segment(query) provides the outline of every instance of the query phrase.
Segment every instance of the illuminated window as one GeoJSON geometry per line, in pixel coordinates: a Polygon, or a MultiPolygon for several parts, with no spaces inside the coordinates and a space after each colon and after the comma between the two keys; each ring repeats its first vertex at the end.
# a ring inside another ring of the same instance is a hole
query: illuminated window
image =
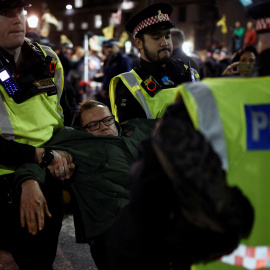
{"type": "Polygon", "coordinates": [[[83,5],[83,1],[81,0],[75,0],[75,4],[74,2],[75,8],[81,8],[83,5]]]}
{"type": "Polygon", "coordinates": [[[82,22],[81,25],[81,29],[83,30],[87,30],[88,28],[88,22],[82,22]]]}
{"type": "Polygon", "coordinates": [[[100,15],[95,15],[95,28],[101,28],[102,24],[102,16],[100,15]]]}
{"type": "Polygon", "coordinates": [[[75,24],[72,22],[71,21],[68,25],[68,30],[70,30],[71,31],[75,29],[75,24]]]}

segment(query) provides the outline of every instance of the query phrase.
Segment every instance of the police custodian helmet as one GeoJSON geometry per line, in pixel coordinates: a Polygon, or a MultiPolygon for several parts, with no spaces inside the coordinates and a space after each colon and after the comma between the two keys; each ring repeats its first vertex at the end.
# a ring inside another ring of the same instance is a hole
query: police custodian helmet
{"type": "Polygon", "coordinates": [[[176,27],[172,24],[172,23],[169,16],[170,16],[173,10],[173,8],[170,4],[166,3],[156,3],[149,6],[141,11],[135,15],[126,23],[125,28],[128,32],[132,33],[134,38],[135,38],[138,33],[152,32],[151,31],[151,29],[154,29],[158,27],[161,29],[168,29],[176,27]]]}
{"type": "Polygon", "coordinates": [[[256,20],[256,29],[257,33],[261,33],[270,32],[270,0],[253,0],[249,2],[251,2],[247,7],[247,12],[252,18],[256,20]]]}
{"type": "Polygon", "coordinates": [[[32,5],[28,3],[23,0],[0,0],[0,9],[8,8],[25,7],[29,7],[32,5]]]}

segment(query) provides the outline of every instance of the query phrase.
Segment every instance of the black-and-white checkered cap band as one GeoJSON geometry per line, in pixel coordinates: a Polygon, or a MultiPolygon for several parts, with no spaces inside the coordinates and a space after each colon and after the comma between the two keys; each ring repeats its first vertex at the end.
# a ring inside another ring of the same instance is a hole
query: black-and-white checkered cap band
{"type": "Polygon", "coordinates": [[[268,31],[270,32],[270,17],[266,18],[261,18],[256,20],[256,29],[258,32],[262,31],[267,32],[265,31],[269,32],[268,31]]]}

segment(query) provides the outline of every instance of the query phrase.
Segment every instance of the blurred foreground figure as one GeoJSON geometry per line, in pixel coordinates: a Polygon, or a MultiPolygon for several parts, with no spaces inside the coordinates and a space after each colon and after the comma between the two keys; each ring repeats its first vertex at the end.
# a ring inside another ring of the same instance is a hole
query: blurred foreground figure
{"type": "Polygon", "coordinates": [[[183,85],[180,90],[180,94],[192,120],[195,127],[200,130],[211,143],[221,159],[223,167],[227,172],[228,184],[239,186],[252,203],[255,211],[255,221],[253,230],[249,238],[241,243],[232,254],[219,258],[223,262],[218,262],[206,265],[196,266],[196,269],[215,270],[263,269],[270,267],[270,236],[269,232],[270,222],[270,206],[269,202],[270,176],[268,162],[270,158],[270,135],[269,131],[270,121],[270,27],[269,19],[270,15],[270,1],[260,0],[254,0],[247,8],[249,15],[257,21],[258,47],[259,55],[256,60],[253,77],[216,79],[209,79],[193,85],[183,85]]]}

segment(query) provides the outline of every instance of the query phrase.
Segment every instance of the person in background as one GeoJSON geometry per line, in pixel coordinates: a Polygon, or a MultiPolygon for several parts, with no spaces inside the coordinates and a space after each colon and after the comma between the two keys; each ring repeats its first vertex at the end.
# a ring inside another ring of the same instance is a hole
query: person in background
{"type": "Polygon", "coordinates": [[[63,89],[63,68],[57,56],[49,47],[31,43],[25,36],[26,30],[24,8],[32,6],[23,0],[2,0],[0,4],[0,94],[0,153],[0,211],[1,215],[0,230],[0,248],[10,252],[20,270],[51,270],[56,254],[59,233],[61,228],[63,215],[61,188],[61,182],[48,175],[46,186],[39,185],[38,181],[31,178],[23,179],[19,185],[20,193],[14,193],[14,175],[16,167],[24,163],[30,162],[38,164],[44,168],[54,161],[61,160],[55,173],[60,178],[70,177],[68,164],[72,161],[71,156],[66,153],[46,150],[42,145],[49,140],[57,130],[63,127],[63,114],[60,102],[63,89]]]}
{"type": "Polygon", "coordinates": [[[220,52],[219,62],[218,63],[218,67],[219,71],[218,72],[218,76],[222,76],[221,75],[224,71],[231,63],[232,59],[231,61],[231,53],[228,49],[224,48],[222,48],[220,52]]]}
{"type": "Polygon", "coordinates": [[[141,55],[140,65],[129,72],[118,75],[111,80],[110,87],[110,98],[112,111],[115,116],[117,121],[122,122],[136,117],[143,118],[160,118],[164,113],[168,105],[173,102],[177,86],[182,83],[188,81],[194,81],[199,79],[199,73],[193,71],[180,60],[171,58],[172,48],[171,30],[174,26],[170,18],[173,8],[169,3],[156,3],[142,10],[131,18],[127,23],[125,27],[127,31],[133,34],[134,42],[141,55]]]}
{"type": "Polygon", "coordinates": [[[116,76],[124,72],[129,72],[132,68],[132,63],[130,59],[125,53],[121,51],[119,45],[119,41],[114,38],[104,41],[103,45],[104,47],[104,52],[107,58],[105,64],[104,62],[103,72],[104,74],[102,83],[103,83],[102,89],[98,95],[96,97],[97,100],[102,102],[105,103],[110,109],[109,91],[109,87],[111,79],[116,76]]]}
{"type": "Polygon", "coordinates": [[[233,53],[237,51],[242,48],[242,47],[244,43],[244,37],[245,31],[244,27],[242,27],[240,22],[238,21],[235,22],[235,27],[233,31],[232,44],[232,51],[233,53]]]}
{"type": "Polygon", "coordinates": [[[250,22],[247,22],[247,29],[245,33],[244,42],[244,46],[246,46],[250,45],[255,46],[257,42],[257,36],[255,28],[254,30],[254,25],[252,21],[248,21],[250,22]]]}
{"type": "Polygon", "coordinates": [[[134,68],[138,66],[139,66],[140,61],[140,57],[138,55],[138,51],[136,47],[132,47],[129,52],[128,54],[127,54],[130,59],[132,63],[132,68],[134,68]]]}
{"type": "Polygon", "coordinates": [[[182,47],[185,40],[185,36],[183,31],[178,29],[172,29],[171,32],[173,49],[171,57],[175,59],[179,59],[183,61],[187,66],[192,68],[199,72],[199,65],[190,57],[183,51],[182,47]]]}
{"type": "Polygon", "coordinates": [[[203,68],[204,78],[211,77],[217,77],[220,75],[219,72],[219,65],[220,53],[220,49],[218,48],[214,49],[213,49],[210,51],[208,56],[203,64],[203,68]]]}
{"type": "Polygon", "coordinates": [[[237,75],[235,76],[242,75],[249,75],[252,73],[258,54],[257,50],[254,46],[250,45],[249,45],[238,51],[234,56],[231,64],[227,66],[227,67],[222,74],[222,76],[228,76],[237,75]],[[241,64],[240,69],[239,68],[239,64],[241,64]]]}

